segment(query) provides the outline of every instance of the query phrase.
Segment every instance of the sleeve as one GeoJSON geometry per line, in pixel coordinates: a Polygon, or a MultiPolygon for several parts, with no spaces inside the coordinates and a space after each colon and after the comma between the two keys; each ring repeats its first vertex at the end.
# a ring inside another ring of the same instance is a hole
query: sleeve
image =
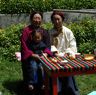
{"type": "Polygon", "coordinates": [[[52,57],[53,55],[53,53],[47,48],[45,48],[43,52],[48,54],[48,55],[52,57]]]}
{"type": "Polygon", "coordinates": [[[28,37],[29,37],[27,29],[24,29],[21,36],[21,61],[27,60],[28,58],[32,56],[33,52],[32,51],[28,49],[28,37]]]}
{"type": "Polygon", "coordinates": [[[44,30],[43,33],[43,41],[47,46],[50,50],[51,49],[50,36],[48,31],[46,30],[44,30]]]}
{"type": "Polygon", "coordinates": [[[71,30],[70,35],[69,39],[70,37],[69,42],[69,46],[71,50],[75,53],[77,52],[76,40],[71,30]]]}

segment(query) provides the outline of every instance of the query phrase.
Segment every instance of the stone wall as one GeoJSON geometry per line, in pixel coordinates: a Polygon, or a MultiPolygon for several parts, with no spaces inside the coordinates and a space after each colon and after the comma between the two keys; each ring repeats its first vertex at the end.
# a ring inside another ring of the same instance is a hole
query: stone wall
{"type": "Polygon", "coordinates": [[[0,28],[4,28],[9,26],[13,24],[24,23],[29,23],[29,15],[25,14],[17,15],[19,14],[12,14],[14,15],[8,14],[0,14],[0,28]]]}
{"type": "MultiPolygon", "coordinates": [[[[60,10],[64,12],[65,18],[65,22],[69,22],[72,21],[70,22],[78,21],[84,18],[85,17],[91,17],[92,19],[96,19],[96,9],[92,9],[88,10],[60,10]]],[[[16,14],[10,15],[12,14],[0,14],[0,28],[4,28],[9,26],[13,24],[24,23],[30,24],[29,23],[29,14],[16,14]]],[[[43,15],[44,18],[43,19],[45,23],[48,22],[52,21],[50,19],[50,17],[52,13],[53,12],[44,12],[43,15]]]]}

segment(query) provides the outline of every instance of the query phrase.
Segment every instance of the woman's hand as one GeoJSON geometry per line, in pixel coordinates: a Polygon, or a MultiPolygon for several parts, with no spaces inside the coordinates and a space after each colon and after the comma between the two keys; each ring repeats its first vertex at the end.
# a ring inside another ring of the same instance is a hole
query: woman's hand
{"type": "Polygon", "coordinates": [[[58,56],[58,53],[53,54],[56,56],[58,56]]]}
{"type": "Polygon", "coordinates": [[[64,54],[66,54],[61,52],[59,53],[55,53],[54,55],[58,57],[64,57],[64,54]]]}
{"type": "Polygon", "coordinates": [[[39,58],[39,55],[37,54],[32,54],[32,57],[36,60],[40,59],[39,58]]]}
{"type": "Polygon", "coordinates": [[[43,56],[47,57],[49,55],[47,53],[43,53],[43,56]]]}

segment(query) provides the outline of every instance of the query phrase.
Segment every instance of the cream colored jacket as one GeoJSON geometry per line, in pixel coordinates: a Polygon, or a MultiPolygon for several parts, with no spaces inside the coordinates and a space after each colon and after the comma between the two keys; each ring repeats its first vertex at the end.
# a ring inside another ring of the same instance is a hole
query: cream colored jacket
{"type": "Polygon", "coordinates": [[[50,38],[51,42],[51,45],[55,45],[55,46],[58,50],[59,52],[72,53],[74,52],[75,54],[77,52],[76,41],[74,36],[71,30],[64,26],[62,26],[62,30],[60,34],[56,37],[52,36],[57,32],[54,28],[50,30],[49,29],[50,36],[51,40],[50,38]]]}

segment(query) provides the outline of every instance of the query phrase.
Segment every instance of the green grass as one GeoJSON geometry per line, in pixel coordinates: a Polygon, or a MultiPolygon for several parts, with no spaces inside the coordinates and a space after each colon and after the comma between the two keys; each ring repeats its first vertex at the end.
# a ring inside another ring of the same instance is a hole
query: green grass
{"type": "Polygon", "coordinates": [[[3,94],[4,95],[17,95],[15,93],[19,85],[18,85],[22,79],[21,64],[18,62],[10,62],[7,60],[1,58],[3,57],[0,57],[0,90],[3,94]]]}
{"type": "Polygon", "coordinates": [[[79,88],[80,94],[81,95],[86,95],[91,92],[95,90],[96,92],[96,74],[92,74],[90,75],[86,75],[76,76],[76,80],[79,88]]]}
{"type": "MultiPolygon", "coordinates": [[[[0,90],[3,94],[4,95],[24,95],[22,94],[27,95],[23,93],[24,91],[22,92],[21,88],[20,88],[22,77],[21,63],[16,61],[17,62],[11,62],[5,59],[2,59],[2,57],[0,57],[0,90]]],[[[86,95],[94,90],[96,91],[96,75],[94,74],[90,75],[86,75],[76,76],[77,85],[78,85],[80,91],[80,95],[86,95]]]]}

